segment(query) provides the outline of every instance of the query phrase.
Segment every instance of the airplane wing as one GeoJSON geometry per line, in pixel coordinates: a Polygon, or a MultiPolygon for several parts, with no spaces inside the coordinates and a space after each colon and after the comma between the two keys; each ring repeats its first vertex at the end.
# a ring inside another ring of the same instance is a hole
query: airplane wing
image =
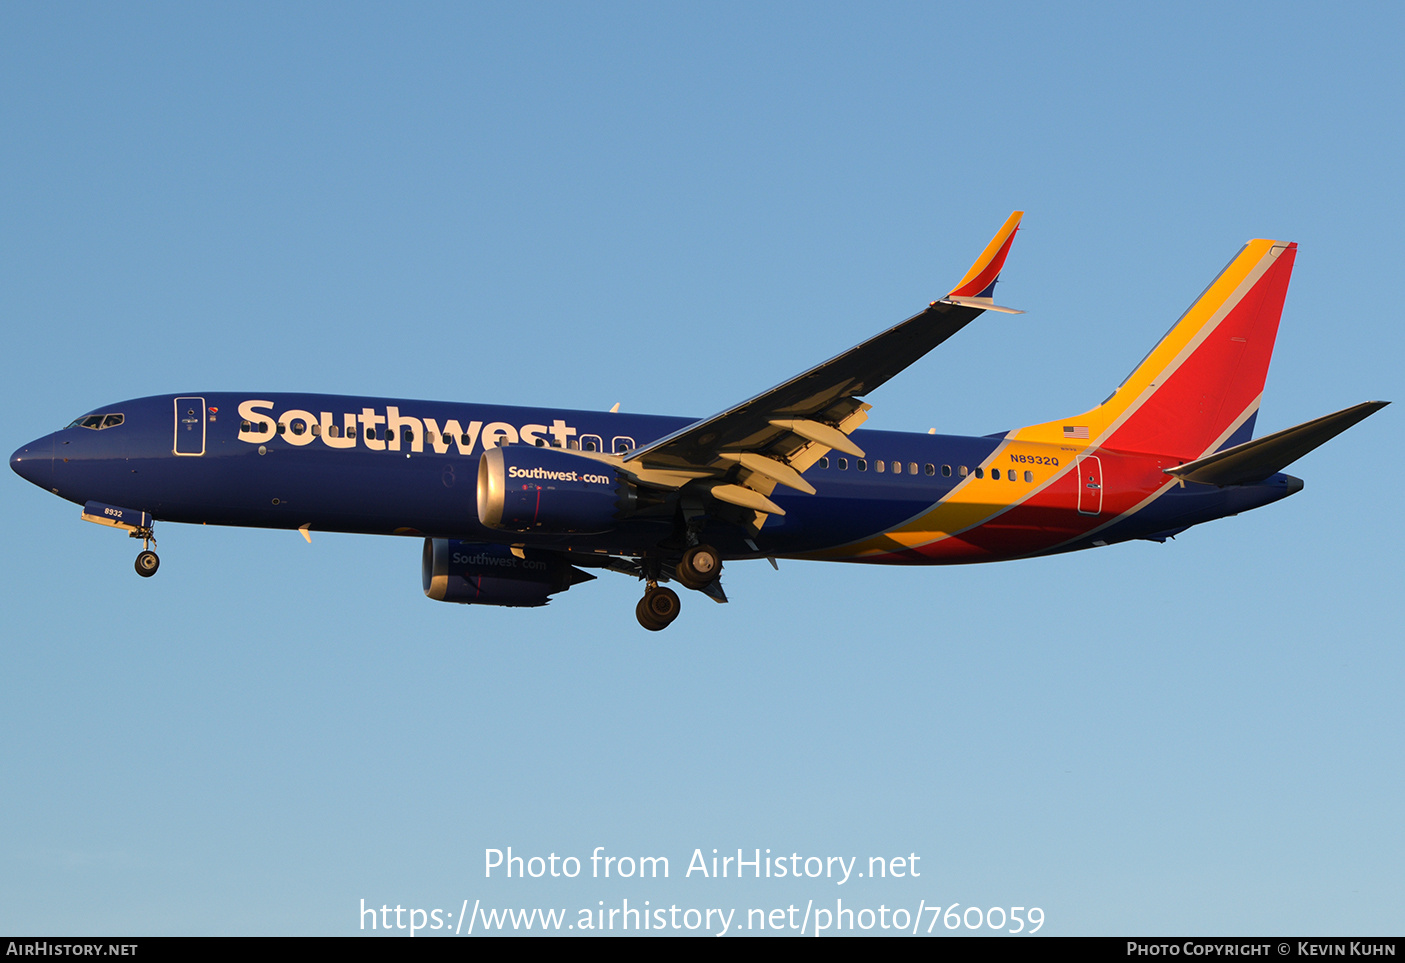
{"type": "Polygon", "coordinates": [[[651,443],[625,457],[624,467],[645,483],[676,489],[688,484],[707,489],[713,498],[757,512],[756,526],[769,514],[784,514],[768,497],[777,483],[811,494],[815,490],[800,474],[833,449],[859,458],[865,455],[847,435],[864,422],[871,406],[858,400],[933,349],[987,309],[1015,313],[994,303],[991,296],[1023,212],[1013,212],[956,288],[943,299],[896,326],[763,393],[651,443]]]}

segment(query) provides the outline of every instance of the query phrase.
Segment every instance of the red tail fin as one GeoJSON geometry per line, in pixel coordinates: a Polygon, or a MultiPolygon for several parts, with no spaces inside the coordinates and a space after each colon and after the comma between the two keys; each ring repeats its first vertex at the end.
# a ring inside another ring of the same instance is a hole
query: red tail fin
{"type": "Polygon", "coordinates": [[[1031,440],[1086,439],[1091,445],[1127,451],[1152,452],[1193,460],[1219,448],[1238,433],[1246,437],[1260,401],[1296,252],[1296,244],[1256,239],[1245,246],[1107,401],[1082,415],[1020,430],[1018,436],[1031,440]]]}

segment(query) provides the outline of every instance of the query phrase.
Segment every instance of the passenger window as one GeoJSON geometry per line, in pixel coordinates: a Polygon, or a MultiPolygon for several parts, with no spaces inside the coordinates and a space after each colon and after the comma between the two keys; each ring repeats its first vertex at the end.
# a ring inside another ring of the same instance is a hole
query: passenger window
{"type": "Polygon", "coordinates": [[[582,449],[589,452],[598,452],[603,451],[603,444],[602,439],[598,436],[590,434],[580,436],[580,444],[582,449]]]}
{"type": "Polygon", "coordinates": [[[941,474],[945,477],[949,477],[952,473],[952,469],[950,465],[943,464],[941,474]]]}
{"type": "Polygon", "coordinates": [[[885,472],[886,468],[886,462],[882,460],[877,460],[874,465],[875,471],[881,473],[885,472]]]}
{"type": "Polygon", "coordinates": [[[926,475],[931,476],[935,476],[935,467],[932,463],[927,463],[924,467],[926,475]]]}
{"type": "Polygon", "coordinates": [[[287,427],[285,423],[279,422],[277,425],[277,434],[281,435],[286,433],[287,427]]]}
{"type": "Polygon", "coordinates": [[[241,426],[240,431],[243,433],[251,433],[251,423],[247,420],[241,421],[241,426]]]}
{"type": "Polygon", "coordinates": [[[571,450],[580,450],[580,444],[577,439],[569,439],[568,444],[568,448],[571,450]]]}
{"type": "Polygon", "coordinates": [[[960,477],[966,477],[968,474],[968,467],[963,465],[958,467],[958,473],[960,477]]]}
{"type": "Polygon", "coordinates": [[[616,454],[623,454],[633,450],[635,446],[635,442],[633,438],[626,436],[617,436],[613,438],[613,452],[616,454]]]}
{"type": "Polygon", "coordinates": [[[892,461],[892,469],[893,473],[898,474],[902,474],[902,466],[901,462],[897,461],[892,461]]]}
{"type": "Polygon", "coordinates": [[[306,424],[300,420],[291,421],[291,429],[293,434],[298,435],[302,435],[306,430],[306,424]]]}
{"type": "Polygon", "coordinates": [[[984,473],[982,468],[977,467],[974,472],[977,479],[980,479],[984,477],[984,473]]]}
{"type": "MultiPolygon", "coordinates": [[[[917,462],[909,463],[908,472],[912,475],[917,475],[919,472],[919,468],[917,462]]],[[[930,475],[930,464],[928,467],[930,475]]]]}
{"type": "Polygon", "coordinates": [[[837,459],[838,465],[839,470],[843,471],[848,469],[848,459],[842,457],[837,459]]]}
{"type": "Polygon", "coordinates": [[[821,469],[825,469],[829,468],[829,459],[826,457],[822,457],[819,461],[819,466],[821,469]]]}
{"type": "Polygon", "coordinates": [[[346,430],[346,437],[350,439],[356,439],[358,436],[358,429],[354,427],[351,427],[346,430]]]}
{"type": "Polygon", "coordinates": [[[1027,483],[1032,483],[1034,480],[1033,471],[1024,471],[1024,481],[1027,483]]]}
{"type": "Polygon", "coordinates": [[[856,459],[855,465],[858,471],[863,472],[867,470],[867,461],[864,459],[856,459]]]}
{"type": "Polygon", "coordinates": [[[315,436],[320,436],[322,433],[322,431],[320,423],[314,422],[312,425],[312,434],[315,436]]]}

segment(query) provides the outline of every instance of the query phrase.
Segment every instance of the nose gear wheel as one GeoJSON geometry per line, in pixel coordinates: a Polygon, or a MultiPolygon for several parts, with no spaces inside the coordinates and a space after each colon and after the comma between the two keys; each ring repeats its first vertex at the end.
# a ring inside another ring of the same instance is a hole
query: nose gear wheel
{"type": "Polygon", "coordinates": [[[148,550],[143,550],[137,557],[135,561],[135,569],[138,575],[145,577],[150,577],[154,575],[158,569],[159,565],[159,559],[155,552],[148,550]]]}

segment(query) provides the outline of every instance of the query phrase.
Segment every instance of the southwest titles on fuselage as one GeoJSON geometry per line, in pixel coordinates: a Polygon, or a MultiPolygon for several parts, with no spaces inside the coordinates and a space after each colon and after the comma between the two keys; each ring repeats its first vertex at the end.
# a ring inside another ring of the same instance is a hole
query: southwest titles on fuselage
{"type": "Polygon", "coordinates": [[[480,444],[483,450],[513,443],[535,446],[545,443],[558,448],[569,448],[578,431],[557,418],[550,425],[471,421],[465,425],[457,419],[446,419],[442,424],[435,418],[402,415],[398,406],[386,405],[382,415],[373,407],[363,407],[359,413],[344,412],[338,425],[334,412],[287,409],[274,416],[272,400],[250,399],[237,405],[241,423],[238,440],[253,445],[264,444],[280,434],[287,443],[301,447],[319,441],[331,449],[351,449],[362,443],[368,450],[424,452],[426,441],[434,454],[447,454],[452,446],[461,455],[471,455],[480,444]]]}

